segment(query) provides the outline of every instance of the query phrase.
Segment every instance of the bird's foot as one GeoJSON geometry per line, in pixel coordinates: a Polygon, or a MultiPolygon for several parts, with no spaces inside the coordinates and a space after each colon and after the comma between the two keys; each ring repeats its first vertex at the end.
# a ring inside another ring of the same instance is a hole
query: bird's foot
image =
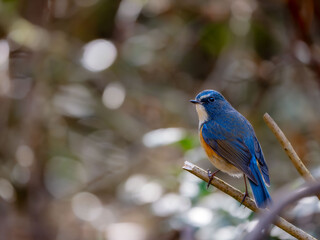
{"type": "Polygon", "coordinates": [[[207,172],[209,180],[207,184],[207,187],[206,188],[208,189],[211,183],[211,182],[216,174],[221,170],[217,170],[212,173],[208,168],[207,171],[207,172]]]}
{"type": "Polygon", "coordinates": [[[243,198],[240,204],[241,207],[243,203],[245,201],[246,197],[249,197],[249,195],[247,191],[244,193],[244,194],[243,198]]]}

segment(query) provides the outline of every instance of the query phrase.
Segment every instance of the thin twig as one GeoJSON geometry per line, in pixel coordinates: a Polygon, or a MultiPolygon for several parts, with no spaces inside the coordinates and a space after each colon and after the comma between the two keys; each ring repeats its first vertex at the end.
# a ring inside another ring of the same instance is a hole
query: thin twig
{"type": "MultiPolygon", "coordinates": [[[[303,163],[300,158],[297,154],[289,141],[286,137],[285,135],[276,123],[271,117],[268,113],[265,113],[263,117],[265,122],[271,130],[273,132],[283,148],[295,167],[299,173],[306,181],[311,182],[316,182],[315,178],[314,178],[306,167],[303,163]]],[[[318,199],[320,200],[320,195],[317,195],[318,199]]]]}
{"type": "Polygon", "coordinates": [[[268,113],[265,113],[263,117],[265,122],[271,130],[275,135],[278,140],[288,156],[291,160],[295,167],[299,173],[305,180],[310,181],[315,181],[314,177],[311,174],[305,166],[293,148],[291,144],[282,131],[276,123],[271,117],[268,113]]]}
{"type": "MultiPolygon", "coordinates": [[[[283,218],[279,217],[279,218],[275,223],[275,225],[282,229],[294,237],[301,239],[309,239],[316,240],[315,238],[288,222],[283,218]]],[[[222,180],[216,177],[214,177],[211,184],[217,188],[235,199],[240,203],[245,195],[239,190],[226,183],[222,180]]],[[[186,161],[183,168],[201,179],[207,182],[209,181],[208,175],[206,171],[195,165],[191,163],[186,161]]],[[[247,197],[243,203],[243,205],[255,212],[263,212],[263,210],[257,208],[254,201],[251,198],[247,197]]]]}

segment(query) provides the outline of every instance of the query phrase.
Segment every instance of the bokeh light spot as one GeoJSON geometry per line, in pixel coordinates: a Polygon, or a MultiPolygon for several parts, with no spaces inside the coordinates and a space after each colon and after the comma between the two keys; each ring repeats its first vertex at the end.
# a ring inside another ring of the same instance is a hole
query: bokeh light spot
{"type": "Polygon", "coordinates": [[[106,239],[111,240],[122,240],[126,239],[135,240],[142,240],[146,239],[146,230],[140,225],[136,223],[131,223],[127,222],[129,223],[120,223],[112,224],[107,228],[106,235],[106,239]]]}
{"type": "Polygon", "coordinates": [[[188,220],[192,225],[200,227],[208,224],[211,222],[213,215],[211,211],[209,209],[201,207],[195,207],[191,209],[190,209],[188,213],[187,214],[187,218],[188,220]]]}
{"type": "Polygon", "coordinates": [[[8,201],[12,201],[14,198],[14,189],[13,187],[9,181],[5,179],[0,179],[0,197],[5,200],[8,201]]]}
{"type": "Polygon", "coordinates": [[[239,236],[239,231],[236,227],[232,226],[226,226],[217,230],[215,234],[216,239],[223,240],[232,240],[237,239],[238,234],[239,236]]]}
{"type": "Polygon", "coordinates": [[[117,13],[117,19],[124,22],[131,22],[135,20],[138,16],[140,13],[143,6],[143,1],[127,0],[122,0],[117,13]]]}
{"type": "Polygon", "coordinates": [[[156,216],[168,216],[172,214],[181,212],[187,210],[191,205],[190,200],[177,194],[173,193],[168,193],[161,198],[157,201],[152,204],[152,209],[156,216]]]}
{"type": "Polygon", "coordinates": [[[115,217],[115,215],[111,208],[104,207],[103,209],[97,218],[92,221],[91,222],[92,226],[96,228],[96,229],[100,231],[104,231],[111,223],[114,223],[115,217]]]}
{"type": "Polygon", "coordinates": [[[47,31],[27,21],[22,19],[17,19],[12,25],[9,32],[8,37],[14,41],[15,42],[23,46],[30,47],[30,48],[35,50],[44,49],[49,44],[50,40],[50,39],[49,35],[47,31]]]}
{"type": "Polygon", "coordinates": [[[310,50],[308,46],[305,42],[301,41],[297,41],[294,45],[294,53],[297,59],[303,63],[308,64],[311,60],[311,54],[310,50]]]}
{"type": "Polygon", "coordinates": [[[72,198],[72,208],[75,215],[79,218],[86,221],[92,221],[98,218],[100,214],[101,214],[103,209],[100,200],[94,195],[90,193],[86,192],[81,192],[77,194],[72,198]]]}
{"type": "Polygon", "coordinates": [[[144,203],[150,203],[155,201],[159,199],[162,194],[163,191],[162,186],[155,182],[149,182],[142,187],[140,193],[140,201],[142,201],[144,203]]]}
{"type": "Polygon", "coordinates": [[[105,89],[103,93],[102,100],[103,104],[108,108],[112,109],[116,109],[120,107],[123,103],[124,102],[126,93],[124,88],[121,84],[117,83],[110,83],[105,89]]]}
{"type": "Polygon", "coordinates": [[[81,61],[82,65],[87,69],[93,72],[98,72],[106,69],[112,65],[115,60],[117,56],[117,50],[113,43],[109,41],[102,39],[98,39],[88,43],[84,46],[84,50],[83,55],[81,61]]]}
{"type": "Polygon", "coordinates": [[[185,132],[184,129],[180,128],[161,128],[163,129],[159,129],[151,131],[147,133],[143,136],[143,142],[145,146],[150,147],[154,147],[166,145],[174,143],[180,140],[185,136],[185,132]]]}
{"type": "Polygon", "coordinates": [[[0,40],[0,67],[1,69],[2,65],[8,62],[10,49],[9,46],[8,42],[5,40],[0,40]]]}
{"type": "Polygon", "coordinates": [[[196,197],[199,193],[200,190],[197,183],[193,182],[182,182],[180,186],[179,190],[182,196],[188,197],[193,198],[191,197],[196,197]]]}
{"type": "Polygon", "coordinates": [[[233,1],[233,3],[231,5],[231,10],[232,16],[239,20],[243,20],[247,21],[250,20],[253,10],[254,10],[252,4],[247,1],[243,1],[239,0],[241,1],[233,1]]]}
{"type": "Polygon", "coordinates": [[[128,197],[137,204],[142,204],[151,203],[157,201],[161,196],[163,192],[163,190],[162,186],[158,183],[154,181],[148,181],[148,179],[143,175],[141,175],[137,174],[130,177],[126,182],[124,186],[124,190],[123,194],[127,199],[128,197]]]}
{"type": "Polygon", "coordinates": [[[34,154],[32,150],[29,146],[24,145],[20,145],[17,150],[16,153],[16,157],[19,164],[24,167],[30,167],[32,164],[34,160],[34,154]]]}

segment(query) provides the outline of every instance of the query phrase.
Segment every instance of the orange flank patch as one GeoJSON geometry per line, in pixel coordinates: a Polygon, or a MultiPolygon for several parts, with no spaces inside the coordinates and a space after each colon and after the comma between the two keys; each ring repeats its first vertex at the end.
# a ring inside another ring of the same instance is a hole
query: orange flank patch
{"type": "Polygon", "coordinates": [[[203,138],[202,133],[202,128],[204,127],[201,127],[199,132],[200,138],[200,142],[208,157],[210,161],[215,167],[224,172],[229,174],[229,175],[238,177],[242,176],[242,172],[237,168],[221,157],[207,144],[203,138]]]}
{"type": "Polygon", "coordinates": [[[206,153],[210,160],[211,157],[220,158],[217,154],[205,141],[202,135],[202,128],[201,126],[200,133],[200,141],[202,146],[206,153]]]}

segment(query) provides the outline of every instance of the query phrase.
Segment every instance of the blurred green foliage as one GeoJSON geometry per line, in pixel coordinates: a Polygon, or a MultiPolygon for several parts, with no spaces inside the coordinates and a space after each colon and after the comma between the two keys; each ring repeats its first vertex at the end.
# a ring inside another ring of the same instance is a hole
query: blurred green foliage
{"type": "Polygon", "coordinates": [[[231,36],[230,37],[231,34],[229,29],[228,22],[223,22],[221,23],[211,23],[205,26],[201,34],[200,35],[200,43],[203,47],[206,52],[210,53],[215,57],[217,57],[220,53],[228,44],[230,40],[231,36]]]}
{"type": "Polygon", "coordinates": [[[257,22],[252,25],[252,27],[253,45],[256,52],[262,59],[270,59],[275,56],[279,54],[279,44],[274,37],[270,32],[270,29],[267,29],[262,25],[257,22]]]}

